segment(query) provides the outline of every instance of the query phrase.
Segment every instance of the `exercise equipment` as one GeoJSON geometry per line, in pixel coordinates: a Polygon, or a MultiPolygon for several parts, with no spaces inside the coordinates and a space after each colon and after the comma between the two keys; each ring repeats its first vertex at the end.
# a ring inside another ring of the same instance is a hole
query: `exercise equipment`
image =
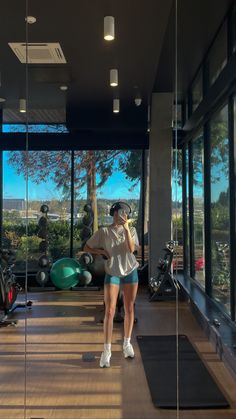
{"type": "Polygon", "coordinates": [[[79,275],[79,284],[82,286],[86,286],[90,284],[92,280],[92,275],[89,271],[85,270],[84,271],[83,269],[79,275]]]}
{"type": "Polygon", "coordinates": [[[90,266],[93,264],[94,260],[93,256],[89,253],[81,251],[77,254],[77,260],[81,267],[81,272],[79,275],[79,286],[77,287],[73,287],[73,290],[78,291],[85,291],[89,290],[94,291],[98,291],[101,289],[97,286],[88,286],[92,281],[92,274],[90,271],[90,266]]]}
{"type": "Polygon", "coordinates": [[[39,249],[41,253],[46,252],[46,251],[48,247],[48,242],[46,240],[42,240],[39,244],[39,249]]]}
{"type": "Polygon", "coordinates": [[[48,270],[41,270],[36,273],[36,281],[42,286],[43,286],[48,282],[49,276],[48,270]]]}
{"type": "Polygon", "coordinates": [[[49,209],[48,205],[44,204],[42,204],[40,208],[41,213],[43,214],[40,218],[38,222],[39,229],[38,233],[38,237],[42,239],[42,240],[39,244],[39,250],[41,254],[38,260],[38,264],[39,268],[38,272],[36,274],[36,280],[40,286],[44,288],[49,279],[49,270],[51,266],[52,263],[50,259],[47,254],[49,244],[48,239],[48,215],[49,209]]]}
{"type": "Polygon", "coordinates": [[[62,258],[54,263],[52,266],[50,273],[50,277],[54,285],[59,289],[69,289],[75,287],[79,282],[79,276],[82,272],[82,268],[78,261],[74,259],[70,258],[62,258]]]}
{"type": "Polygon", "coordinates": [[[38,237],[44,240],[46,240],[47,236],[47,228],[43,227],[45,228],[40,228],[39,232],[38,233],[38,237]]]}
{"type": "Polygon", "coordinates": [[[15,258],[14,253],[10,250],[0,249],[0,308],[4,313],[4,317],[0,321],[0,327],[17,324],[17,320],[7,320],[8,314],[12,313],[15,309],[20,308],[31,307],[32,303],[30,300],[26,303],[16,303],[16,301],[18,294],[21,290],[21,287],[17,284],[15,275],[14,275],[12,270],[14,266],[15,258]]]}
{"type": "Polygon", "coordinates": [[[44,214],[48,214],[49,210],[49,208],[47,204],[42,204],[40,208],[40,212],[42,212],[44,214]]]}
{"type": "Polygon", "coordinates": [[[93,261],[89,266],[89,271],[91,272],[92,276],[97,278],[97,279],[101,278],[100,279],[104,280],[105,271],[104,264],[104,258],[100,255],[96,255],[93,260],[93,261]]]}
{"type": "Polygon", "coordinates": [[[89,204],[85,204],[84,208],[83,209],[86,214],[83,218],[82,221],[82,227],[80,235],[82,240],[81,250],[82,249],[83,249],[88,239],[92,236],[93,232],[94,212],[93,214],[92,206],[89,204]]]}
{"type": "Polygon", "coordinates": [[[84,252],[82,252],[79,256],[78,261],[84,268],[91,264],[93,261],[93,257],[90,253],[84,252]]]}
{"type": "Polygon", "coordinates": [[[175,241],[168,241],[164,249],[164,256],[160,258],[157,268],[157,276],[151,277],[149,281],[150,301],[161,300],[171,300],[176,298],[176,288],[179,286],[173,275],[171,271],[172,267],[173,258],[174,252],[174,247],[175,241]]]}
{"type": "Polygon", "coordinates": [[[46,268],[46,267],[50,266],[51,261],[47,255],[41,255],[38,261],[38,265],[42,268],[46,268]]]}
{"type": "MultiPolygon", "coordinates": [[[[145,335],[143,336],[137,336],[139,347],[148,385],[153,403],[156,407],[161,408],[176,409],[178,405],[180,409],[193,409],[220,408],[229,407],[229,403],[224,396],[213,377],[210,375],[210,371],[206,367],[186,335],[179,335],[178,340],[179,376],[179,396],[177,404],[176,389],[177,376],[176,363],[177,356],[176,351],[176,335],[162,335],[151,336],[145,335]]],[[[227,414],[220,416],[227,417],[227,414]]]]}

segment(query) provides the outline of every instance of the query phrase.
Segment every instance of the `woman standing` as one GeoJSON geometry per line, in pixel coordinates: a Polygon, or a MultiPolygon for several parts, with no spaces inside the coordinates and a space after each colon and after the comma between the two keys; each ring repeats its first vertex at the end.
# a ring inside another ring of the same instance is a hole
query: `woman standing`
{"type": "Polygon", "coordinates": [[[121,202],[115,202],[110,209],[110,215],[113,216],[113,222],[110,226],[101,228],[87,241],[84,250],[91,253],[106,257],[105,266],[104,296],[105,306],[104,329],[104,349],[101,355],[100,362],[100,367],[110,367],[113,320],[116,308],[116,304],[120,285],[123,285],[125,318],[124,319],[124,333],[123,352],[125,358],[134,358],[134,351],[131,342],[131,337],[134,320],[134,304],[138,287],[138,275],[137,271],[138,263],[133,253],[139,246],[137,234],[135,228],[129,227],[128,220],[131,213],[131,209],[128,204],[121,202]]]}

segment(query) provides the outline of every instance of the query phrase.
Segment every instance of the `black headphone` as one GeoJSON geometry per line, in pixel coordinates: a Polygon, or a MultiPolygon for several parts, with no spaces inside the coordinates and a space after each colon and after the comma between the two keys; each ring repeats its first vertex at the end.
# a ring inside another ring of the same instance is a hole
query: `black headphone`
{"type": "Polygon", "coordinates": [[[116,202],[111,206],[110,211],[110,216],[113,216],[116,210],[117,212],[120,209],[124,209],[124,205],[125,206],[128,208],[129,212],[129,214],[127,216],[128,220],[131,216],[132,211],[130,206],[126,202],[118,201],[120,202],[116,202]]]}

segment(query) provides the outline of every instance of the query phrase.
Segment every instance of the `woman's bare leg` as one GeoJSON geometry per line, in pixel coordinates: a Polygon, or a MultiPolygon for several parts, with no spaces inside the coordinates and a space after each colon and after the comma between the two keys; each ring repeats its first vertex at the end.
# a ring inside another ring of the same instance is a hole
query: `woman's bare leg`
{"type": "Polygon", "coordinates": [[[104,294],[105,310],[105,314],[103,326],[104,332],[104,343],[106,344],[111,343],[112,337],[113,323],[113,319],[115,314],[116,306],[117,299],[119,291],[119,286],[114,284],[107,284],[105,285],[104,286],[104,294]]]}
{"type": "Polygon", "coordinates": [[[137,293],[138,287],[138,283],[135,283],[131,284],[124,284],[123,288],[124,296],[124,309],[125,313],[124,326],[124,336],[125,338],[129,338],[131,337],[134,321],[134,305],[137,293]]]}

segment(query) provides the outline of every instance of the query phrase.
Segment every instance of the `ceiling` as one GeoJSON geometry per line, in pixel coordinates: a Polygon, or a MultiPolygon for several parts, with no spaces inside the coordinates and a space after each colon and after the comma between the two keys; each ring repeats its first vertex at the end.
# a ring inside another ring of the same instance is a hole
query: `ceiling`
{"type": "MultiPolygon", "coordinates": [[[[195,76],[196,72],[209,48],[218,29],[231,4],[236,3],[235,0],[178,0],[177,28],[177,67],[178,81],[177,86],[179,100],[183,99],[190,84],[195,76]]],[[[175,66],[175,19],[176,15],[173,3],[171,10],[160,57],[154,87],[154,91],[158,92],[173,91],[175,85],[174,80],[175,74],[174,70],[175,66]]]]}
{"type": "MultiPolygon", "coordinates": [[[[108,122],[117,127],[128,126],[134,123],[141,126],[141,120],[147,122],[147,105],[150,99],[163,40],[171,8],[172,0],[128,0],[96,0],[90,1],[68,0],[64,1],[52,0],[28,0],[28,14],[37,17],[37,23],[28,26],[28,42],[59,42],[68,64],[50,65],[29,65],[29,108],[36,109],[61,109],[66,105],[69,110],[69,116],[78,126],[86,128],[99,118],[101,126],[108,122]],[[120,115],[112,115],[112,104],[114,89],[109,86],[109,72],[110,68],[118,68],[119,74],[119,87],[115,89],[120,99],[120,115]],[[113,15],[115,19],[115,40],[111,42],[103,41],[103,20],[105,15],[113,15]],[[143,100],[139,108],[134,105],[134,98],[137,90],[137,86],[143,100]],[[63,84],[68,85],[68,92],[62,92],[58,87],[63,84]]],[[[17,112],[19,97],[24,97],[25,91],[25,65],[20,63],[9,47],[7,42],[21,42],[25,40],[25,2],[21,0],[7,0],[1,9],[0,20],[0,48],[2,83],[0,95],[8,100],[4,106],[9,109],[6,115],[13,120],[17,112]]]]}
{"type": "MultiPolygon", "coordinates": [[[[28,11],[25,0],[6,0],[1,3],[0,26],[0,62],[1,80],[0,97],[6,98],[4,117],[6,121],[20,121],[23,115],[18,112],[19,97],[26,97],[26,77],[28,73],[29,106],[31,110],[31,119],[35,122],[61,122],[66,118],[77,129],[145,130],[147,123],[147,108],[154,85],[154,91],[173,91],[174,67],[174,0],[95,0],[91,1],[71,0],[62,1],[54,0],[28,0],[28,11]],[[25,20],[26,15],[36,16],[37,22],[33,25],[28,25],[28,42],[59,42],[68,63],[55,65],[30,65],[27,73],[25,64],[21,64],[8,45],[8,42],[22,42],[26,41],[25,20]],[[110,43],[103,40],[103,19],[105,15],[114,15],[116,39],[110,43]],[[119,68],[119,87],[114,89],[109,86],[109,68],[119,68]],[[120,99],[120,113],[115,116],[112,112],[112,99],[117,93],[120,99]],[[134,106],[134,98],[137,90],[137,86],[143,100],[140,107],[134,106]],[[65,83],[68,87],[67,92],[63,92],[58,88],[65,83]]],[[[179,0],[178,5],[178,81],[180,93],[185,91],[210,44],[215,33],[232,0],[179,0]]]]}

